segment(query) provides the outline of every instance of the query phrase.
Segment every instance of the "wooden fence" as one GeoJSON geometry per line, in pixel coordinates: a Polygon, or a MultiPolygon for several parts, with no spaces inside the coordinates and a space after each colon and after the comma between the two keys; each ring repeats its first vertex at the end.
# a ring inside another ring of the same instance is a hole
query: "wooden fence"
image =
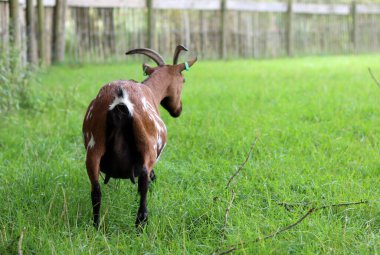
{"type": "MultiPolygon", "coordinates": [[[[289,2],[258,2],[239,0],[81,0],[57,0],[57,3],[64,2],[66,12],[62,17],[65,27],[57,32],[57,8],[54,0],[44,0],[45,21],[43,25],[44,33],[43,41],[46,47],[38,52],[47,51],[43,56],[48,64],[60,48],[56,44],[64,45],[66,60],[73,61],[109,61],[125,59],[124,52],[128,49],[136,47],[150,47],[169,57],[177,44],[184,44],[201,57],[210,59],[223,58],[263,58],[302,55],[380,52],[380,4],[321,4],[289,2]],[[61,38],[55,38],[62,34],[61,38]]],[[[0,48],[4,49],[8,48],[9,20],[9,7],[7,1],[0,0],[0,48]]],[[[21,0],[20,17],[20,31],[23,48],[27,49],[27,32],[25,18],[25,3],[21,0]]],[[[34,34],[32,40],[38,40],[38,28],[34,34]]],[[[22,58],[27,59],[28,57],[25,51],[22,58]]],[[[63,58],[56,57],[58,61],[63,58]]]]}

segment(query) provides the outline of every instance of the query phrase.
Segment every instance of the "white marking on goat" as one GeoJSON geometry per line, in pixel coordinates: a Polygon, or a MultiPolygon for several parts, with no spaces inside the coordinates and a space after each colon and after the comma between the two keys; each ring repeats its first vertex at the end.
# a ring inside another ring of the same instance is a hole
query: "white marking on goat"
{"type": "Polygon", "coordinates": [[[133,116],[134,106],[132,102],[130,100],[127,92],[123,89],[122,90],[123,94],[122,97],[115,96],[115,98],[111,105],[109,106],[109,110],[112,110],[116,105],[123,104],[127,107],[129,111],[131,116],[133,116]]]}
{"type": "Polygon", "coordinates": [[[157,115],[156,111],[152,105],[147,101],[145,97],[143,97],[142,100],[144,110],[149,112],[155,115],[157,115]]]}
{"type": "Polygon", "coordinates": [[[157,136],[157,144],[158,148],[160,148],[161,150],[162,146],[162,139],[160,135],[160,133],[158,133],[157,136]]]}
{"type": "Polygon", "coordinates": [[[166,133],[166,127],[162,120],[161,119],[152,105],[147,101],[145,97],[142,97],[142,99],[143,109],[148,112],[148,118],[153,121],[154,121],[155,126],[159,133],[160,132],[165,131],[166,133]]]}
{"type": "Polygon", "coordinates": [[[157,157],[155,162],[158,162],[160,158],[160,156],[161,156],[164,149],[166,145],[166,143],[164,143],[164,144],[158,155],[158,157],[157,157]]]}
{"type": "Polygon", "coordinates": [[[87,149],[88,151],[88,149],[92,149],[94,147],[95,143],[95,142],[92,132],[91,134],[91,138],[88,144],[87,149]]]}
{"type": "Polygon", "coordinates": [[[166,143],[164,143],[162,149],[161,147],[160,154],[161,154],[164,149],[166,145],[166,143]]]}
{"type": "Polygon", "coordinates": [[[93,103],[90,107],[90,108],[87,115],[86,119],[87,121],[90,117],[91,118],[92,113],[91,112],[93,108],[93,103]]]}
{"type": "Polygon", "coordinates": [[[145,97],[142,97],[142,101],[144,110],[147,111],[148,110],[147,106],[147,102],[145,97]]]}

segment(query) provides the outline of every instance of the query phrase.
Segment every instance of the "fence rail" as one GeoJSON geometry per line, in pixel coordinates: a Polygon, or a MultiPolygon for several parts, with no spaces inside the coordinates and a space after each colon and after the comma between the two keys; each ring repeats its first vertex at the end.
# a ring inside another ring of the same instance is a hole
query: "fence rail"
{"type": "MultiPolygon", "coordinates": [[[[55,15],[57,7],[56,2],[64,2],[67,11],[64,16],[66,51],[65,56],[75,61],[102,61],[110,59],[122,59],[124,50],[134,47],[150,47],[158,50],[165,55],[171,55],[176,44],[181,43],[185,44],[204,58],[233,58],[237,57],[258,58],[313,54],[337,54],[359,52],[378,52],[380,48],[380,4],[371,3],[333,4],[323,4],[288,2],[251,2],[243,0],[102,0],[43,0],[46,21],[44,25],[47,62],[56,55],[51,52],[60,37],[53,27],[58,27],[55,15]]],[[[8,48],[9,20],[8,1],[0,0],[0,48],[8,48]]],[[[20,0],[20,26],[22,45],[26,51],[26,34],[27,26],[24,13],[27,0],[20,0]]],[[[32,39],[37,41],[38,33],[32,39]]]]}
{"type": "MultiPolygon", "coordinates": [[[[185,1],[175,0],[154,0],[152,7],[154,9],[177,10],[221,10],[223,0],[189,0],[185,1]]],[[[289,4],[282,2],[248,2],[244,0],[226,0],[225,10],[262,12],[279,13],[287,13],[289,4]]],[[[67,7],[100,8],[131,8],[138,9],[147,8],[147,2],[143,0],[67,0],[67,7]]],[[[343,15],[347,15],[351,13],[352,4],[335,4],[293,3],[292,6],[293,7],[292,12],[298,14],[322,14],[326,15],[330,14],[343,15]]],[[[363,4],[357,3],[357,13],[362,14],[380,14],[380,3],[369,3],[363,4]]],[[[44,0],[43,2],[45,7],[54,7],[57,1],[53,0],[44,0]]],[[[26,6],[26,0],[18,0],[21,6],[26,6]]],[[[8,0],[0,0],[0,2],[8,2],[8,0]]]]}

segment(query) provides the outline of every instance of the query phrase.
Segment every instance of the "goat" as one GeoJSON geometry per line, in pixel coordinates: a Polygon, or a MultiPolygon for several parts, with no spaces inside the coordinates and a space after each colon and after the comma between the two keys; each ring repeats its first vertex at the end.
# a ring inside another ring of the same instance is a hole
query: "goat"
{"type": "Polygon", "coordinates": [[[159,108],[160,103],[173,117],[179,117],[182,111],[181,95],[184,79],[181,71],[188,70],[196,62],[197,58],[185,63],[177,64],[180,51],[188,51],[183,45],[178,45],[174,51],[173,65],[166,65],[162,57],[155,51],[145,48],[139,48],[128,51],[125,55],[142,54],[151,58],[159,66],[153,67],[143,63],[143,71],[149,77],[141,83],[131,80],[124,80],[114,81],[103,86],[96,97],[89,105],[84,118],[83,127],[84,146],[87,151],[86,162],[87,173],[91,183],[91,195],[94,226],[98,229],[99,223],[101,200],[101,191],[99,183],[99,176],[101,170],[105,175],[105,185],[112,178],[130,179],[135,184],[135,178],[138,177],[138,191],[140,195],[140,203],[135,224],[137,228],[144,226],[148,219],[146,200],[149,182],[155,179],[153,167],[161,154],[166,144],[167,136],[166,126],[160,117],[159,108]]]}

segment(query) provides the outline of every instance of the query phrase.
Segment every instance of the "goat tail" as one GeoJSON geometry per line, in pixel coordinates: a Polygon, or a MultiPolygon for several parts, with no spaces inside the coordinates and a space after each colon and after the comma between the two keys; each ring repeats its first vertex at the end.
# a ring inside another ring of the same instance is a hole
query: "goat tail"
{"type": "MultiPolygon", "coordinates": [[[[130,153],[135,153],[136,149],[134,131],[133,124],[134,120],[133,115],[134,106],[129,99],[128,94],[125,90],[120,87],[115,91],[115,98],[109,108],[107,116],[107,128],[106,135],[109,145],[114,146],[115,139],[118,140],[119,145],[121,145],[124,149],[129,148],[130,153]]],[[[106,185],[114,173],[107,173],[104,182],[106,185]]],[[[132,169],[129,177],[134,184],[135,182],[135,174],[132,169]]],[[[130,156],[133,160],[138,157],[134,155],[130,156]]]]}
{"type": "Polygon", "coordinates": [[[132,116],[127,106],[121,103],[121,104],[116,105],[110,112],[112,117],[112,121],[115,127],[124,127],[132,122],[132,116]]]}
{"type": "Polygon", "coordinates": [[[114,127],[119,128],[126,128],[131,127],[133,116],[133,105],[130,101],[127,92],[123,90],[123,89],[119,87],[116,92],[116,96],[114,101],[110,106],[109,111],[110,109],[111,120],[114,127]]]}

